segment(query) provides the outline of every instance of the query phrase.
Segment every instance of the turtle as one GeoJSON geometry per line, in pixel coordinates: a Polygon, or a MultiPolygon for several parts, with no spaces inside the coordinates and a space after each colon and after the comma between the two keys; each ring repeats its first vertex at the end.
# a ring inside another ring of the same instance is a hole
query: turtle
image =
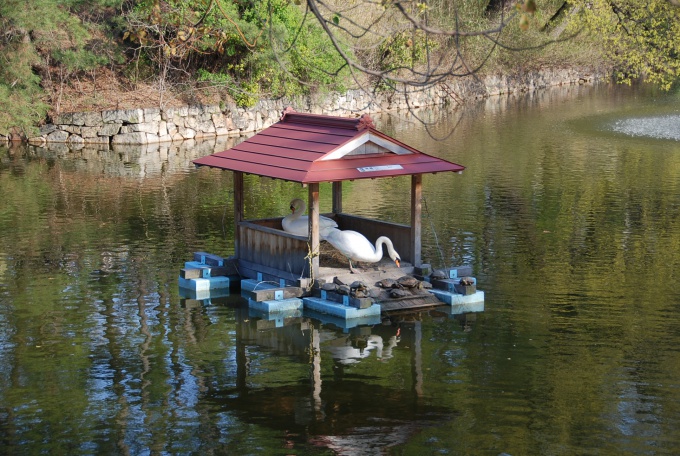
{"type": "Polygon", "coordinates": [[[373,288],[372,288],[368,291],[368,295],[372,298],[376,299],[380,297],[383,292],[380,288],[376,287],[373,288]]]}
{"type": "Polygon", "coordinates": [[[336,283],[329,282],[325,282],[321,287],[321,289],[325,291],[329,291],[333,292],[337,290],[338,285],[334,284],[336,283]]]}
{"type": "Polygon", "coordinates": [[[364,298],[369,297],[369,294],[367,289],[352,289],[350,293],[350,296],[356,298],[364,298]]]}
{"type": "Polygon", "coordinates": [[[349,295],[351,290],[350,291],[350,287],[346,285],[341,285],[337,287],[337,293],[341,294],[342,295],[349,295]]]}
{"type": "Polygon", "coordinates": [[[409,288],[413,288],[417,287],[420,282],[419,280],[414,277],[406,275],[399,278],[397,281],[402,287],[409,288]]]}
{"type": "Polygon", "coordinates": [[[471,277],[464,277],[460,279],[459,284],[467,286],[468,285],[472,285],[475,283],[473,278],[471,277]]]}
{"type": "Polygon", "coordinates": [[[430,278],[432,280],[443,280],[448,279],[448,275],[442,270],[436,270],[431,273],[430,278]]]}
{"type": "Polygon", "coordinates": [[[362,281],[355,281],[350,285],[350,289],[358,290],[362,290],[363,291],[368,289],[368,287],[366,283],[362,281]]]}
{"type": "Polygon", "coordinates": [[[391,278],[384,278],[376,283],[376,285],[382,288],[388,289],[400,287],[397,281],[391,278]]]}
{"type": "Polygon", "coordinates": [[[390,290],[389,294],[391,298],[399,298],[409,296],[412,294],[403,289],[399,288],[395,288],[395,289],[390,290]]]}

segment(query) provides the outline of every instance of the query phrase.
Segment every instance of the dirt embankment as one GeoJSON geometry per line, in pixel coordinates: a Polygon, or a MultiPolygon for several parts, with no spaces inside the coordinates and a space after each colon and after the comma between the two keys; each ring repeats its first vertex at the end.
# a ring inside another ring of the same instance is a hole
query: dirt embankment
{"type": "Polygon", "coordinates": [[[231,101],[225,90],[190,87],[186,85],[161,88],[159,84],[140,82],[133,83],[122,79],[113,72],[107,69],[102,69],[91,77],[83,78],[76,78],[64,84],[55,84],[47,87],[51,108],[49,112],[50,117],[60,113],[113,110],[155,107],[176,107],[194,104],[206,104],[215,105],[223,101],[231,101]]]}

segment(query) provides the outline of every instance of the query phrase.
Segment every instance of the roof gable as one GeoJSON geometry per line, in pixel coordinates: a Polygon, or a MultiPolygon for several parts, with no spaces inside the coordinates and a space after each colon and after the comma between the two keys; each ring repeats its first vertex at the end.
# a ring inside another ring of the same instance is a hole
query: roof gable
{"type": "Polygon", "coordinates": [[[393,153],[398,155],[415,153],[414,151],[399,144],[393,141],[387,140],[376,134],[370,130],[366,130],[361,135],[357,136],[346,142],[331,152],[319,159],[322,160],[329,160],[340,159],[349,156],[380,154],[393,153]]]}
{"type": "Polygon", "coordinates": [[[233,148],[194,160],[196,166],[208,166],[304,183],[341,181],[345,180],[452,171],[457,172],[462,171],[464,167],[423,153],[376,130],[369,115],[353,118],[298,113],[287,107],[280,121],[265,129],[233,148]]]}

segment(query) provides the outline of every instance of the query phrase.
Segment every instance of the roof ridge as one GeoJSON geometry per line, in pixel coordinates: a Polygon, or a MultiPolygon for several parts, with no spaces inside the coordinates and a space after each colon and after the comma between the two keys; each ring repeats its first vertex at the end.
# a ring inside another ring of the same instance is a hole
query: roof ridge
{"type": "Polygon", "coordinates": [[[364,114],[359,117],[342,117],[319,114],[299,113],[289,106],[283,112],[280,121],[288,123],[295,123],[311,125],[331,126],[331,127],[347,129],[360,131],[366,129],[375,128],[372,119],[368,114],[364,114]]]}

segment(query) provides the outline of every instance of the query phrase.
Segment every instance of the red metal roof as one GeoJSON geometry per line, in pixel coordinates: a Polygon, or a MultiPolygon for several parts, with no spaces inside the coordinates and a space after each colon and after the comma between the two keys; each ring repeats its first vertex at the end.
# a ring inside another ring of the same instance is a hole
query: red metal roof
{"type": "Polygon", "coordinates": [[[376,130],[369,116],[365,115],[359,118],[351,118],[299,113],[287,107],[280,121],[265,129],[233,148],[194,160],[196,166],[206,166],[303,183],[315,183],[440,172],[458,172],[464,170],[463,166],[425,154],[376,130]]]}

